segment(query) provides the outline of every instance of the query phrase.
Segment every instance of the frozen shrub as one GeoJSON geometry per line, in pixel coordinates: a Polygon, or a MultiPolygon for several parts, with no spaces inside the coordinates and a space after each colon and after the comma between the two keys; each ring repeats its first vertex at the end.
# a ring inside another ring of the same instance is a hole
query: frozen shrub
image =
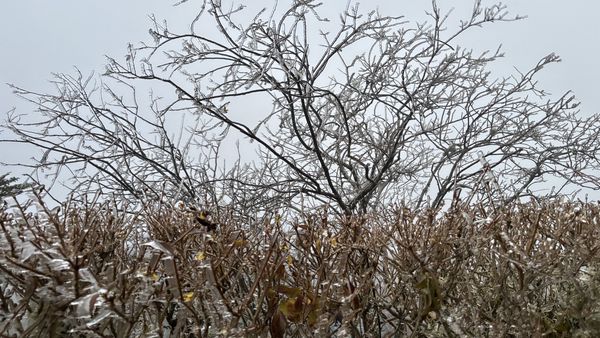
{"type": "Polygon", "coordinates": [[[330,216],[325,210],[292,220],[276,216],[253,225],[236,223],[224,212],[210,221],[220,226],[210,231],[196,219],[207,215],[159,204],[130,213],[126,206],[94,201],[86,203],[66,203],[56,212],[42,207],[33,215],[24,209],[3,210],[0,264],[2,321],[0,331],[5,337],[46,334],[78,336],[153,337],[205,337],[228,336],[318,337],[445,336],[520,336],[534,334],[549,336],[594,336],[600,333],[599,208],[598,204],[550,201],[515,204],[495,209],[481,205],[469,207],[456,203],[450,211],[411,210],[403,206],[354,219],[330,216]]]}

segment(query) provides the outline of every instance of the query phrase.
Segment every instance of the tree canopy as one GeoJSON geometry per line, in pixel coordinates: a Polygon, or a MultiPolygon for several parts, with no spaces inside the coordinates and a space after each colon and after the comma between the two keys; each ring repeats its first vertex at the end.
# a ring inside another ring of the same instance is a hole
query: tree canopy
{"type": "MultiPolygon", "coordinates": [[[[544,67],[561,60],[553,53],[542,58],[530,69],[502,79],[494,76],[489,67],[503,55],[501,50],[479,52],[459,44],[459,36],[494,22],[519,20],[520,16],[510,16],[502,4],[486,7],[476,0],[471,15],[454,27],[447,27],[448,17],[434,1],[427,22],[413,23],[400,16],[388,16],[376,11],[362,12],[357,5],[349,5],[334,22],[321,14],[317,1],[289,1],[285,9],[264,10],[255,14],[219,1],[206,1],[187,31],[174,31],[154,18],[150,41],[129,47],[125,60],[110,58],[103,78],[59,74],[56,78],[57,93],[37,93],[15,86],[16,93],[36,104],[42,119],[25,122],[15,114],[8,123],[20,142],[31,143],[45,151],[35,168],[67,166],[73,173],[73,182],[85,192],[104,191],[126,198],[181,199],[200,204],[232,206],[243,213],[329,204],[342,214],[361,213],[395,203],[436,207],[453,198],[507,202],[541,193],[535,190],[553,176],[564,184],[598,188],[600,116],[581,117],[572,93],[551,97],[536,83],[536,76],[544,67]],[[254,145],[259,156],[252,161],[230,159],[224,166],[223,147],[232,147],[231,138],[254,145]],[[175,134],[172,125],[183,115],[190,121],[175,134]],[[216,28],[212,33],[196,27],[209,19],[216,28]]],[[[560,188],[541,194],[558,195],[560,188]]]]}

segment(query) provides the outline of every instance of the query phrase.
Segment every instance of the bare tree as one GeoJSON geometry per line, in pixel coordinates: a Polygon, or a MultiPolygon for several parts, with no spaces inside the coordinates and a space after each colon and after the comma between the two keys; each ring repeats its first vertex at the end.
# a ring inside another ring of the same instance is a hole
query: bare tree
{"type": "Polygon", "coordinates": [[[17,93],[35,103],[44,119],[27,122],[13,115],[8,124],[20,142],[32,143],[46,151],[35,167],[68,167],[87,190],[98,188],[135,197],[169,195],[232,205],[245,210],[271,210],[297,202],[334,204],[340,213],[350,214],[402,200],[414,206],[440,206],[445,200],[467,189],[469,195],[487,199],[485,192],[493,191],[496,198],[509,201],[535,193],[534,189],[551,176],[562,178],[565,183],[598,189],[599,116],[581,117],[571,93],[552,98],[537,86],[535,77],[545,66],[560,61],[556,54],[547,55],[528,71],[498,79],[489,73],[489,64],[503,56],[500,50],[479,54],[458,44],[458,38],[467,31],[497,21],[519,20],[520,16],[509,16],[503,4],[485,7],[477,0],[471,15],[454,28],[446,26],[448,17],[433,3],[428,22],[412,24],[401,17],[384,16],[376,11],[361,14],[357,6],[349,6],[334,23],[323,17],[317,1],[295,0],[284,10],[262,11],[245,24],[241,8],[207,0],[187,32],[175,32],[155,19],[150,33],[154,41],[130,49],[124,61],[110,59],[102,84],[95,83],[92,77],[57,75],[57,94],[40,94],[15,87],[17,93]],[[222,166],[221,147],[230,135],[257,144],[260,160],[250,163],[239,161],[222,166]],[[168,119],[186,114],[195,120],[176,137],[170,136],[168,119]],[[252,111],[235,106],[235,101],[249,98],[258,102],[270,102],[272,110],[252,111]],[[165,97],[138,95],[139,87],[148,85],[165,97]],[[200,21],[213,20],[216,35],[197,28],[200,21]]]}

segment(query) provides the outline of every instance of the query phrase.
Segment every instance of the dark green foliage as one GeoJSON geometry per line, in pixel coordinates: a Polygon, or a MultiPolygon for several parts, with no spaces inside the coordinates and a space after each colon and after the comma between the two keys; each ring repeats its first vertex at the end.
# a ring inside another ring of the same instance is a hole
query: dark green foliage
{"type": "Polygon", "coordinates": [[[7,197],[13,196],[17,195],[27,188],[31,187],[31,184],[25,183],[14,183],[19,180],[15,177],[9,177],[9,173],[5,173],[7,174],[0,175],[0,199],[7,197]]]}

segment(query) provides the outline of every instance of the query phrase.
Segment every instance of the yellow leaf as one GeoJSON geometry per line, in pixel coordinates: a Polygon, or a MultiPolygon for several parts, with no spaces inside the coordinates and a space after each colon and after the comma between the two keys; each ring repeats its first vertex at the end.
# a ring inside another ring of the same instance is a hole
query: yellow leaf
{"type": "Polygon", "coordinates": [[[267,298],[270,299],[275,299],[277,296],[277,291],[271,288],[267,289],[267,298]]]}
{"type": "Polygon", "coordinates": [[[205,259],[205,255],[204,252],[200,251],[195,255],[195,260],[199,261],[203,261],[205,259]]]}
{"type": "Polygon", "coordinates": [[[301,322],[304,308],[304,302],[303,304],[304,297],[300,295],[299,297],[290,298],[280,304],[278,308],[284,315],[288,320],[295,322],[301,322]]]}
{"type": "Polygon", "coordinates": [[[277,307],[279,299],[279,295],[275,289],[269,288],[268,287],[266,294],[268,309],[273,309],[277,307]]]}
{"type": "Polygon", "coordinates": [[[182,296],[184,302],[189,302],[193,299],[194,295],[194,292],[187,292],[183,294],[183,298],[182,296]]]}
{"type": "Polygon", "coordinates": [[[278,285],[280,286],[277,286],[277,292],[284,294],[290,298],[294,298],[298,296],[302,293],[302,289],[298,287],[290,287],[282,285],[278,285]]]}
{"type": "Polygon", "coordinates": [[[330,242],[331,246],[335,248],[335,246],[336,248],[338,243],[336,238],[335,237],[331,239],[330,242]]]}
{"type": "Polygon", "coordinates": [[[316,324],[320,314],[319,308],[315,307],[309,312],[307,319],[307,321],[308,325],[312,327],[313,326],[316,324]]]}
{"type": "Polygon", "coordinates": [[[247,242],[246,240],[235,240],[233,246],[235,247],[239,247],[237,248],[245,246],[247,242]]]}
{"type": "Polygon", "coordinates": [[[293,264],[293,257],[291,256],[287,256],[287,262],[288,266],[292,266],[293,264]]]}
{"type": "Polygon", "coordinates": [[[150,279],[155,282],[158,281],[159,277],[160,276],[156,273],[152,273],[150,276],[150,279]]]}

